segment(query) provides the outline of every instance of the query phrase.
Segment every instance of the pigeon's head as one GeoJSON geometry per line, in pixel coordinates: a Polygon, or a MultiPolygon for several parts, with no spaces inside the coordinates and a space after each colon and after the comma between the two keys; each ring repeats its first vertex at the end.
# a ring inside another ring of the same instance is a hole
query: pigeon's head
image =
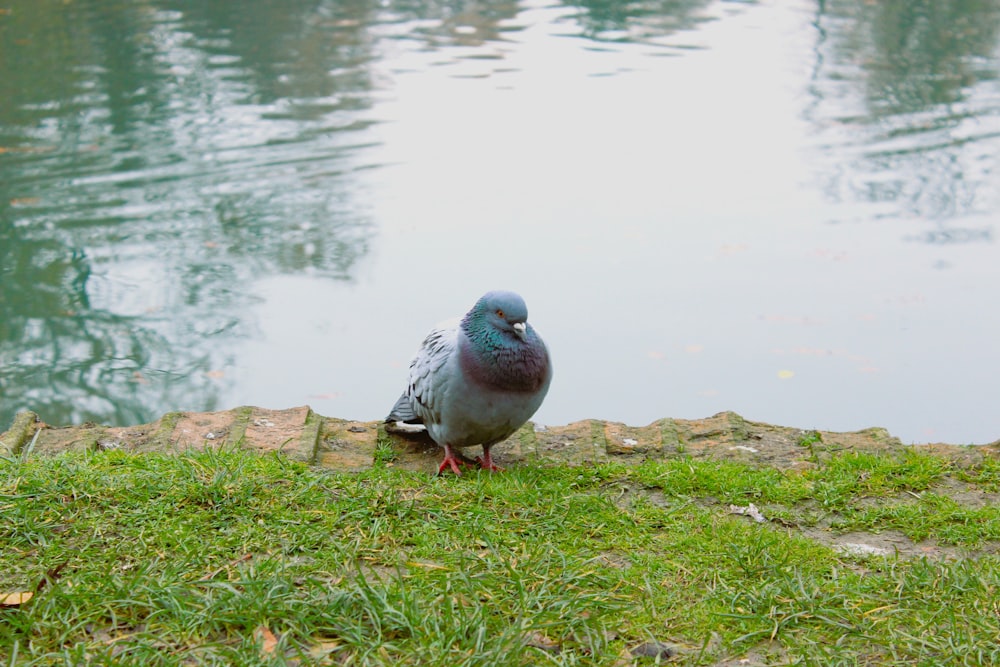
{"type": "Polygon", "coordinates": [[[480,298],[470,313],[484,320],[490,325],[502,331],[512,332],[522,340],[526,338],[528,313],[525,302],[518,294],[508,291],[491,291],[480,298]]]}

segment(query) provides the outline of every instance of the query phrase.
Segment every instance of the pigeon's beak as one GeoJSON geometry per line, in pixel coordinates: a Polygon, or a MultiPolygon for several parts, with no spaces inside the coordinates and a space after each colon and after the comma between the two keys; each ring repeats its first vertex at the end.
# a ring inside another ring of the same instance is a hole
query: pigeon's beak
{"type": "Polygon", "coordinates": [[[526,326],[527,326],[525,322],[518,322],[513,325],[513,329],[520,339],[525,340],[526,336],[526,326]]]}

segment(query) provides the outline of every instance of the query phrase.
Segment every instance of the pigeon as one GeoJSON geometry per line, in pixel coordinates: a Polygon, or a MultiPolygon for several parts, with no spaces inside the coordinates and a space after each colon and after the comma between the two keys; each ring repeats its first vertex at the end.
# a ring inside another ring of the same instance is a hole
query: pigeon
{"type": "Polygon", "coordinates": [[[493,463],[489,448],[510,436],[536,412],[547,393],[552,376],[552,366],[546,345],[527,320],[527,307],[520,295],[509,291],[491,291],[482,296],[461,320],[440,325],[428,334],[410,365],[408,386],[392,409],[385,421],[405,425],[423,424],[432,439],[445,450],[438,474],[449,468],[457,475],[461,475],[455,449],[481,444],[483,453],[477,460],[483,469],[494,471],[501,469],[493,463]]]}

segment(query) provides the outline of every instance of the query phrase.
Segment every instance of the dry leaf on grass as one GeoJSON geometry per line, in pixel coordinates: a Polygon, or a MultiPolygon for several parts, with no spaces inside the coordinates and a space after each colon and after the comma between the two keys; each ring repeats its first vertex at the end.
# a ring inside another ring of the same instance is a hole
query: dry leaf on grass
{"type": "Polygon", "coordinates": [[[254,639],[260,644],[262,657],[273,657],[276,653],[278,641],[277,637],[264,625],[260,625],[254,631],[254,639]]]}
{"type": "Polygon", "coordinates": [[[748,516],[758,523],[763,523],[767,520],[759,510],[752,502],[749,505],[745,507],[734,505],[730,505],[728,510],[730,514],[735,514],[748,516]]]}
{"type": "Polygon", "coordinates": [[[22,591],[5,594],[0,594],[0,607],[14,607],[19,606],[29,601],[34,595],[34,593],[30,591],[22,591]]]}
{"type": "Polygon", "coordinates": [[[316,660],[320,660],[325,658],[339,649],[341,645],[338,641],[323,641],[313,646],[309,651],[310,657],[316,660]]]}

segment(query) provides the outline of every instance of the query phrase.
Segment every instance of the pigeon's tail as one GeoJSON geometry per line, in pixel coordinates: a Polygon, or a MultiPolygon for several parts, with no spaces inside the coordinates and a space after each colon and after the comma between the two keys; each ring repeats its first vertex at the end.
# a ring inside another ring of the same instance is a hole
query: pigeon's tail
{"type": "Polygon", "coordinates": [[[412,400],[406,393],[403,393],[394,406],[385,420],[387,423],[394,422],[401,422],[407,424],[423,424],[423,419],[414,412],[412,400]]]}

